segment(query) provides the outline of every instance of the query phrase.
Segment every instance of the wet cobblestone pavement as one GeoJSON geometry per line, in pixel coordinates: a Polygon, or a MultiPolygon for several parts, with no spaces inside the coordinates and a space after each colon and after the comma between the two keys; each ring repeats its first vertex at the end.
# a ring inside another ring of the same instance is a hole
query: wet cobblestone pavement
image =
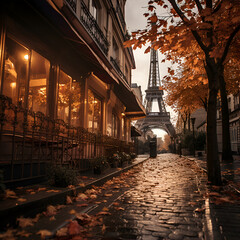
{"type": "Polygon", "coordinates": [[[145,240],[168,239],[172,240],[183,239],[203,239],[202,211],[204,182],[206,184],[206,175],[196,166],[195,162],[184,158],[180,158],[176,155],[168,154],[163,154],[154,159],[150,159],[139,166],[133,169],[134,173],[126,181],[131,188],[116,200],[109,209],[109,213],[103,219],[103,227],[98,229],[94,228],[92,232],[92,239],[138,239],[145,240]]]}

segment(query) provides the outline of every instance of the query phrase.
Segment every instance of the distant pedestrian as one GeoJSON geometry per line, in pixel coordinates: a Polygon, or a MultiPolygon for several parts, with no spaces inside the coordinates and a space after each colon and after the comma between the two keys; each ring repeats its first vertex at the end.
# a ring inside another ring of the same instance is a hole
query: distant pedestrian
{"type": "Polygon", "coordinates": [[[179,140],[178,147],[178,151],[180,158],[182,155],[182,151],[181,140],[179,140]]]}

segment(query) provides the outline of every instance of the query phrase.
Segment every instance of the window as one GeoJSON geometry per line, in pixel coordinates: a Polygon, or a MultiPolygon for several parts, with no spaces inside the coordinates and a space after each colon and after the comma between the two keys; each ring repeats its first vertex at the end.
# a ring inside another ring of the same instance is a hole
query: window
{"type": "Polygon", "coordinates": [[[80,126],[80,104],[81,90],[80,83],[73,80],[72,84],[72,88],[71,93],[72,91],[71,98],[71,125],[76,127],[79,126],[80,126]]]}
{"type": "Polygon", "coordinates": [[[112,136],[117,138],[118,136],[118,119],[116,115],[114,114],[112,114],[112,136]]]}
{"type": "Polygon", "coordinates": [[[112,56],[114,60],[119,61],[119,48],[115,39],[114,38],[112,39],[113,43],[113,54],[112,52],[113,55],[112,56]]]}
{"type": "Polygon", "coordinates": [[[31,62],[30,80],[29,85],[28,104],[28,108],[35,112],[39,111],[45,114],[46,114],[47,108],[47,100],[49,93],[49,80],[50,66],[50,62],[46,59],[34,51],[32,51],[31,62]]]}
{"type": "Polygon", "coordinates": [[[23,107],[26,106],[26,92],[28,77],[29,61],[30,51],[19,44],[13,40],[7,37],[6,40],[6,49],[4,63],[4,71],[2,87],[2,94],[12,99],[12,103],[19,105],[23,107]]]}
{"type": "Polygon", "coordinates": [[[70,99],[70,94],[71,84],[72,78],[65,73],[61,70],[60,71],[59,75],[58,90],[58,97],[57,114],[57,118],[64,120],[67,124],[69,121],[69,117],[70,99]]]}
{"type": "Polygon", "coordinates": [[[98,20],[97,7],[95,1],[96,0],[89,0],[89,10],[92,16],[97,20],[98,20]]]}
{"type": "Polygon", "coordinates": [[[88,127],[91,132],[98,132],[102,130],[101,128],[102,120],[102,103],[100,99],[94,94],[92,90],[88,89],[88,127]]]}
{"type": "Polygon", "coordinates": [[[126,132],[125,126],[126,128],[125,123],[125,118],[122,118],[122,124],[121,122],[122,132],[122,139],[125,140],[125,130],[126,132]]]}

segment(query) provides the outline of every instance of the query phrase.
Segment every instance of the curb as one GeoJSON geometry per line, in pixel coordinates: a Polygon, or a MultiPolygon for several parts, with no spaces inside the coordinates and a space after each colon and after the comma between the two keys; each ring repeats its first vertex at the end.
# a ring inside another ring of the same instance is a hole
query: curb
{"type": "Polygon", "coordinates": [[[110,179],[121,174],[142,163],[150,158],[144,158],[144,159],[125,167],[120,170],[117,170],[111,173],[93,181],[87,184],[83,187],[77,186],[77,188],[64,190],[58,193],[51,193],[51,195],[47,196],[41,198],[26,202],[10,207],[0,211],[0,219],[2,219],[0,225],[0,229],[4,229],[6,227],[12,226],[16,226],[16,219],[21,216],[28,217],[34,217],[38,213],[44,211],[48,205],[66,204],[66,196],[73,196],[90,188],[94,185],[97,186],[101,185],[110,179]]]}

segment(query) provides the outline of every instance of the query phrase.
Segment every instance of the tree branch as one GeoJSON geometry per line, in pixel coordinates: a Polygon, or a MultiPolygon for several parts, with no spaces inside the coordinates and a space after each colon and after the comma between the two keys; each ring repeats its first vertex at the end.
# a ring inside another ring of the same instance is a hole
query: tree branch
{"type": "Polygon", "coordinates": [[[183,12],[179,9],[178,5],[177,5],[175,0],[168,0],[181,19],[185,25],[189,26],[189,27],[195,39],[198,43],[202,50],[205,52],[208,50],[206,46],[203,43],[200,36],[197,31],[191,29],[190,26],[189,20],[187,19],[183,12]]]}
{"type": "Polygon", "coordinates": [[[199,0],[194,0],[195,4],[196,3],[199,13],[203,10],[201,3],[200,4],[199,0]]]}
{"type": "Polygon", "coordinates": [[[235,35],[237,34],[240,29],[240,25],[238,25],[232,33],[228,39],[226,45],[221,59],[219,63],[220,64],[222,64],[225,60],[229,50],[231,44],[233,39],[234,39],[235,35]]]}

